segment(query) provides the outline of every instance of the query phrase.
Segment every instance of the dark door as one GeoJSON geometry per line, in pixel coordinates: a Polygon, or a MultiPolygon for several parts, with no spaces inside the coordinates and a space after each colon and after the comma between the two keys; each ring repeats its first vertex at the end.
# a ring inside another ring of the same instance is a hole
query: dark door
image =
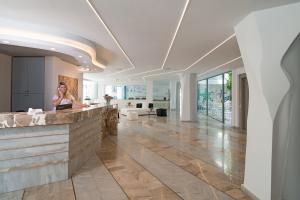
{"type": "Polygon", "coordinates": [[[247,79],[246,74],[241,74],[239,78],[240,84],[240,127],[245,130],[247,130],[247,118],[248,114],[249,96],[249,90],[248,83],[247,79]]]}

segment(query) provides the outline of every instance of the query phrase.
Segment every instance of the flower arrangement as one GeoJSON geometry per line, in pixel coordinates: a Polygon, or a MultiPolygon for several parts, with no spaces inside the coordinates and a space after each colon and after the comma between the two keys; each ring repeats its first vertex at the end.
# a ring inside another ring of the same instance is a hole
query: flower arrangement
{"type": "Polygon", "coordinates": [[[106,102],[106,105],[110,105],[111,98],[112,100],[113,98],[113,97],[106,94],[105,93],[104,98],[106,102]]]}

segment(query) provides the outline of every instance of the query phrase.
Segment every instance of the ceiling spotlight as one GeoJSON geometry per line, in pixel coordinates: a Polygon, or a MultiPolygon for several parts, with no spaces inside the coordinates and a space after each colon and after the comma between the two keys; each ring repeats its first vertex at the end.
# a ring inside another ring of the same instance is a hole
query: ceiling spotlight
{"type": "Polygon", "coordinates": [[[80,68],[79,71],[86,72],[91,70],[92,69],[84,68],[80,68]]]}
{"type": "Polygon", "coordinates": [[[82,58],[82,55],[77,56],[80,58],[82,58]]]}
{"type": "Polygon", "coordinates": [[[10,41],[4,40],[1,42],[5,44],[10,44],[10,41]]]}
{"type": "Polygon", "coordinates": [[[51,51],[53,51],[57,50],[53,47],[49,49],[53,50],[51,51]]]}

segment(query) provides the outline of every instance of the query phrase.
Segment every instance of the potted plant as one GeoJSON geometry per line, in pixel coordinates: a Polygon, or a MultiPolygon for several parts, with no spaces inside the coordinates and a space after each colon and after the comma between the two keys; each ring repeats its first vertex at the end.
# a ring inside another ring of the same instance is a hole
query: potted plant
{"type": "Polygon", "coordinates": [[[106,94],[105,94],[104,98],[106,102],[107,107],[109,104],[110,106],[110,102],[112,98],[113,99],[114,98],[110,96],[106,94]]]}

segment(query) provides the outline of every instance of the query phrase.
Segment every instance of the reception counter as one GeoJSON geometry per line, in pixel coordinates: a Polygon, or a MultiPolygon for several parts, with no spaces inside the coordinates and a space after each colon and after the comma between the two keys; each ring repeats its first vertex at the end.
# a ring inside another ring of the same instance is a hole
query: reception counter
{"type": "Polygon", "coordinates": [[[67,110],[52,112],[44,112],[40,114],[32,115],[25,113],[0,113],[0,193],[8,192],[39,185],[65,180],[71,177],[94,153],[97,146],[100,142],[101,138],[109,134],[117,134],[117,109],[105,106],[92,106],[88,108],[67,110]]]}

